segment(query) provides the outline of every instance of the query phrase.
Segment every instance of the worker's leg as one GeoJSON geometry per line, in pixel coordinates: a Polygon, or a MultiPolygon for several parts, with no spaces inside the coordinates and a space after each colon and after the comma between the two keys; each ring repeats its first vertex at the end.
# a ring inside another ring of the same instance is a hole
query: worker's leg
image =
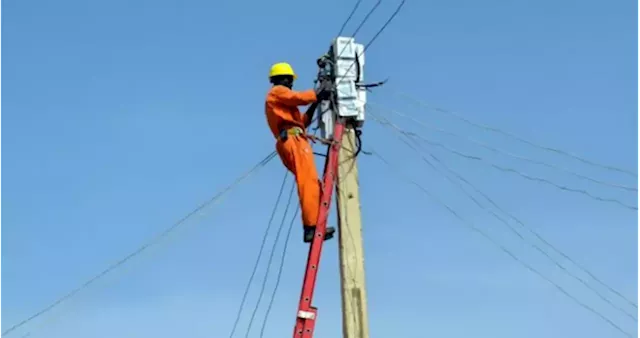
{"type": "Polygon", "coordinates": [[[302,211],[301,215],[304,226],[312,226],[316,224],[318,215],[320,200],[320,185],[311,147],[305,139],[295,136],[291,136],[284,142],[279,142],[277,149],[283,163],[294,175],[296,180],[298,193],[302,211]]]}
{"type": "MultiPolygon", "coordinates": [[[[277,148],[281,158],[286,167],[295,175],[302,212],[302,219],[305,232],[305,241],[311,241],[317,220],[320,206],[320,184],[311,146],[307,140],[301,137],[294,136],[283,142],[279,142],[277,148]]],[[[330,239],[336,230],[328,227],[325,239],[330,239]]]]}
{"type": "Polygon", "coordinates": [[[294,157],[296,172],[296,178],[302,211],[303,225],[310,226],[316,225],[320,204],[320,183],[318,179],[318,175],[311,146],[307,140],[296,136],[293,140],[296,153],[294,157]]]}

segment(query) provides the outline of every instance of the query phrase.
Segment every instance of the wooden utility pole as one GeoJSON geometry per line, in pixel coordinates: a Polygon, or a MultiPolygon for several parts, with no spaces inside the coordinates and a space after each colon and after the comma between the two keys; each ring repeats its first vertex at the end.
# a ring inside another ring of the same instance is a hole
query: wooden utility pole
{"type": "Polygon", "coordinates": [[[337,190],[337,198],[339,221],[339,249],[341,280],[343,324],[343,338],[368,338],[369,334],[365,279],[364,257],[362,233],[358,175],[357,163],[354,155],[356,151],[356,137],[354,128],[347,127],[344,133],[342,145],[339,155],[337,190]]]}

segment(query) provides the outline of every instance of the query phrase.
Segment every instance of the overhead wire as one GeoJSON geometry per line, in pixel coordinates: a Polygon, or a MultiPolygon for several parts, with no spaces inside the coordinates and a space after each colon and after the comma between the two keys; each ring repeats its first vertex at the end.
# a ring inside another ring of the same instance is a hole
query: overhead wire
{"type": "Polygon", "coordinates": [[[431,145],[439,147],[451,153],[464,158],[485,163],[494,168],[501,171],[518,175],[528,180],[546,184],[561,190],[584,195],[592,199],[602,202],[607,202],[617,204],[625,208],[638,211],[638,207],[624,202],[616,198],[602,197],[584,189],[573,188],[568,186],[556,183],[548,179],[530,175],[513,168],[505,167],[492,162],[480,156],[466,154],[438,142],[432,141],[422,136],[415,133],[410,133],[415,137],[431,145]]]}
{"type": "MultiPolygon", "coordinates": [[[[395,10],[383,25],[369,41],[364,47],[362,52],[360,55],[356,55],[356,59],[349,66],[344,75],[337,80],[337,84],[340,84],[351,69],[357,62],[358,58],[362,56],[366,50],[370,47],[394,19],[404,6],[406,0],[402,0],[395,10]]],[[[351,36],[354,39],[361,28],[368,20],[373,13],[379,6],[383,0],[378,0],[376,3],[365,16],[351,36]]],[[[358,0],[355,5],[339,32],[338,37],[342,33],[346,25],[357,9],[362,0],[358,0]]],[[[322,112],[313,118],[311,124],[316,122],[324,112],[322,112]]],[[[346,44],[339,52],[337,57],[339,58],[347,48],[346,44]]],[[[313,130],[316,131],[320,128],[319,126],[313,130]]],[[[320,110],[320,107],[316,108],[320,110]]]]}
{"type": "Polygon", "coordinates": [[[357,27],[352,35],[352,37],[355,37],[360,30],[379,6],[382,2],[382,0],[378,0],[372,8],[365,16],[358,27],[357,27]]]}
{"type": "MultiPolygon", "coordinates": [[[[402,9],[406,2],[406,0],[402,0],[391,15],[381,27],[363,48],[362,52],[358,55],[356,55],[355,60],[351,63],[349,67],[339,79],[337,79],[335,87],[343,81],[351,69],[358,61],[358,60],[366,51],[386,29],[402,9]]],[[[379,6],[383,0],[378,0],[366,15],[352,35],[353,39],[362,27],[379,6]]],[[[361,143],[360,134],[357,134],[359,145],[354,157],[358,155],[361,151],[361,143]]],[[[348,46],[346,44],[339,53],[337,57],[339,58],[348,46]]],[[[360,2],[358,0],[351,14],[355,12],[360,2]]],[[[312,121],[312,123],[319,119],[321,115],[317,115],[312,121]]],[[[352,15],[350,15],[347,20],[351,18],[352,15]]]]}
{"type": "Polygon", "coordinates": [[[112,264],[77,287],[45,307],[19,322],[11,326],[2,332],[3,337],[55,308],[64,302],[70,299],[83,290],[87,288],[111,272],[115,270],[170,235],[184,223],[202,210],[218,200],[228,193],[239,184],[268,164],[277,154],[273,151],[250,169],[241,175],[230,184],[180,219],[165,230],[154,237],[126,256],[112,264]]]}
{"type": "MultiPolygon", "coordinates": [[[[402,0],[401,2],[396,8],[392,14],[383,25],[370,40],[364,47],[364,48],[363,52],[367,50],[376,40],[381,34],[395,18],[399,13],[402,9],[406,2],[406,0],[402,0]]],[[[350,70],[348,68],[347,72],[350,70]]]]}
{"type": "Polygon", "coordinates": [[[250,276],[246,285],[236,316],[232,329],[229,335],[229,338],[232,338],[236,330],[241,317],[244,306],[254,278],[256,274],[269,233],[276,213],[289,175],[289,171],[285,171],[285,174],[282,181],[277,197],[264,233],[258,253],[250,276]]]}
{"type": "MultiPolygon", "coordinates": [[[[368,20],[371,14],[375,11],[382,0],[378,0],[376,4],[367,14],[360,23],[356,29],[351,35],[351,38],[355,38],[355,37],[360,29],[368,20]]],[[[338,37],[341,35],[349,21],[350,21],[355,13],[362,2],[362,0],[358,0],[352,9],[346,20],[343,23],[340,30],[337,35],[338,37]]],[[[321,111],[316,115],[315,115],[310,124],[310,125],[316,122],[322,115],[326,111],[321,111]]],[[[345,45],[338,54],[338,58],[343,54],[347,46],[345,45]]],[[[317,127],[313,129],[314,135],[320,128],[319,124],[317,127]]],[[[319,83],[316,79],[314,89],[316,89],[319,83]]],[[[316,110],[322,110],[319,105],[316,110]]]]}
{"type": "Polygon", "coordinates": [[[607,323],[612,327],[628,337],[634,337],[631,333],[625,330],[603,314],[587,304],[583,302],[571,294],[564,288],[529,264],[521,259],[511,251],[493,238],[487,233],[462,216],[454,209],[443,201],[430,191],[420,184],[405,175],[381,155],[378,151],[371,149],[372,154],[380,160],[396,173],[397,177],[401,178],[415,186],[438,204],[444,208],[453,216],[469,229],[479,234],[510,257],[530,271],[542,278],[580,306],[594,314],[607,323]]]}
{"type": "MultiPolygon", "coordinates": [[[[486,199],[497,209],[505,214],[510,218],[556,253],[571,263],[580,270],[589,276],[597,283],[619,297],[630,305],[637,309],[638,307],[637,303],[625,296],[620,292],[603,281],[585,266],[579,263],[548,241],[532,228],[527,226],[518,218],[504,210],[499,206],[489,197],[483,194],[486,199]]],[[[412,137],[417,137],[414,133],[404,130],[403,131],[406,135],[412,137]]],[[[373,113],[373,117],[375,120],[377,114],[373,113]]],[[[483,193],[478,190],[481,195],[483,193]]]]}
{"type": "Polygon", "coordinates": [[[289,225],[286,237],[284,241],[284,245],[279,266],[275,284],[262,322],[260,332],[260,337],[263,338],[270,313],[277,294],[277,293],[281,279],[282,273],[284,269],[284,265],[288,248],[288,245],[293,226],[297,218],[300,208],[296,208],[296,209],[289,225]]]}
{"type": "Polygon", "coordinates": [[[395,90],[394,91],[398,96],[403,97],[423,107],[432,109],[439,112],[452,116],[468,124],[478,128],[504,135],[528,145],[539,149],[569,157],[584,163],[590,165],[612,171],[623,173],[637,178],[638,174],[629,170],[608,165],[596,162],[560,149],[542,145],[536,143],[514,134],[492,126],[472,121],[465,117],[453,111],[433,106],[421,100],[414,98],[403,92],[395,90]]]}
{"type": "Polygon", "coordinates": [[[266,268],[264,275],[263,280],[256,304],[253,309],[245,335],[245,338],[249,338],[250,331],[254,321],[265,291],[271,266],[274,256],[275,250],[285,224],[287,214],[289,209],[291,205],[296,186],[296,182],[292,180],[292,186],[290,190],[288,198],[285,209],[283,213],[282,220],[278,229],[275,240],[274,240],[267,263],[266,268]]]}
{"type": "MultiPolygon", "coordinates": [[[[511,216],[500,207],[493,200],[460,174],[449,167],[434,154],[427,151],[426,152],[433,160],[437,162],[451,175],[457,178],[457,182],[439,169],[428,159],[424,157],[419,149],[402,138],[403,136],[419,144],[411,135],[396,125],[389,121],[380,121],[374,116],[374,120],[388,128],[399,135],[399,139],[419,155],[423,162],[427,164],[435,171],[443,175],[446,179],[457,187],[480,208],[488,212],[502,223],[513,233],[517,236],[524,242],[546,257],[557,267],[569,276],[576,280],[593,292],[601,299],[617,310],[633,320],[637,322],[637,317],[628,311],[613,302],[610,298],[605,296],[598,290],[588,283],[582,278],[571,272],[562,264],[543,249],[536,244],[526,240],[518,230],[502,217],[482,204],[472,195],[466,191],[460,182],[464,182],[491,204],[504,214],[511,216]]],[[[627,300],[625,296],[623,300],[627,300]]]]}
{"type": "MultiPolygon", "coordinates": [[[[362,56],[366,50],[370,47],[394,19],[401,10],[405,4],[406,0],[402,0],[395,10],[383,25],[363,48],[363,50],[360,54],[356,56],[355,60],[350,64],[349,68],[345,71],[344,75],[337,79],[337,84],[341,83],[354,65],[358,62],[358,58],[362,56]]],[[[378,7],[381,3],[381,0],[378,0],[374,6],[370,10],[351,36],[353,38],[356,36],[362,26],[367,22],[371,15],[378,7]]],[[[350,20],[361,1],[358,1],[354,7],[351,14],[343,25],[343,27],[338,35],[342,32],[346,23],[350,20]]],[[[359,145],[357,150],[354,156],[357,156],[361,151],[361,143],[360,134],[357,134],[359,145]]],[[[311,123],[315,123],[319,119],[324,112],[322,112],[314,117],[311,123]]],[[[337,57],[339,58],[348,46],[346,44],[339,53],[337,57]]],[[[318,127],[314,128],[314,133],[320,128],[320,124],[318,127]]],[[[337,88],[337,85],[333,86],[337,88]]]]}
{"type": "MultiPolygon", "coordinates": [[[[371,8],[351,35],[351,38],[355,38],[359,31],[369,19],[373,12],[378,8],[382,1],[383,0],[378,0],[375,5],[371,8]]],[[[355,5],[346,21],[344,22],[342,27],[338,35],[339,37],[344,29],[344,28],[348,22],[354,15],[362,0],[358,0],[355,5]]],[[[337,58],[341,57],[344,51],[346,50],[347,46],[345,45],[339,52],[337,58]]]]}
{"type": "Polygon", "coordinates": [[[352,10],[345,21],[343,23],[337,35],[338,36],[340,36],[346,27],[346,26],[353,16],[357,10],[359,6],[362,2],[364,0],[357,0],[356,3],[352,9],[352,10]]]}
{"type": "MultiPolygon", "coordinates": [[[[362,56],[366,51],[386,29],[388,26],[394,19],[401,10],[405,4],[407,0],[402,0],[395,10],[392,14],[383,25],[369,41],[366,45],[364,45],[362,53],[356,57],[356,60],[354,60],[344,74],[337,82],[341,84],[351,69],[357,62],[358,58],[362,56]]],[[[378,7],[375,5],[372,11],[378,7]]],[[[345,46],[343,50],[347,47],[345,46]]]]}
{"type": "Polygon", "coordinates": [[[452,153],[465,158],[486,163],[498,170],[505,172],[516,174],[528,180],[547,184],[568,192],[579,193],[597,201],[614,203],[631,210],[638,210],[638,206],[631,205],[621,201],[619,199],[602,197],[594,194],[586,190],[573,188],[563,185],[558,184],[545,178],[535,177],[517,170],[518,169],[504,167],[488,161],[482,157],[465,154],[439,143],[427,140],[428,139],[420,138],[424,141],[432,145],[440,147],[452,153]]]}
{"type": "MultiPolygon", "coordinates": [[[[455,137],[464,139],[472,143],[498,154],[540,165],[563,172],[581,179],[586,180],[599,185],[606,186],[632,192],[638,192],[637,187],[623,185],[607,182],[597,179],[575,172],[575,171],[542,161],[517,155],[476,140],[470,137],[457,134],[434,126],[426,123],[414,117],[396,110],[384,109],[395,115],[408,119],[424,128],[437,132],[455,137]]],[[[380,104],[369,102],[367,104],[371,106],[380,106],[380,104]]]]}

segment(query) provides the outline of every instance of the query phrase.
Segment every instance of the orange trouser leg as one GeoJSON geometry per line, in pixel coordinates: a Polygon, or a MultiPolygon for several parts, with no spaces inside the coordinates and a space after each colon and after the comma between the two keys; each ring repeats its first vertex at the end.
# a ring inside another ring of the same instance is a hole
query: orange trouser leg
{"type": "Polygon", "coordinates": [[[278,141],[276,147],[277,151],[283,163],[294,175],[296,179],[297,187],[302,213],[302,217],[303,225],[316,225],[320,204],[320,184],[311,146],[307,140],[299,136],[291,136],[284,142],[278,141]]]}

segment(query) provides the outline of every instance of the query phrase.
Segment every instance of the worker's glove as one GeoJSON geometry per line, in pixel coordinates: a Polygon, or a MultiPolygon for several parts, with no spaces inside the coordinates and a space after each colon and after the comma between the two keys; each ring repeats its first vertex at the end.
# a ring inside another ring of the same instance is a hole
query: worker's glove
{"type": "Polygon", "coordinates": [[[330,98],[331,95],[333,91],[333,85],[330,81],[326,80],[322,81],[316,91],[316,93],[318,100],[324,100],[330,98]]]}
{"type": "Polygon", "coordinates": [[[325,54],[323,55],[317,59],[317,65],[322,68],[323,67],[325,66],[328,60],[330,60],[330,56],[327,54],[325,54]]]}

